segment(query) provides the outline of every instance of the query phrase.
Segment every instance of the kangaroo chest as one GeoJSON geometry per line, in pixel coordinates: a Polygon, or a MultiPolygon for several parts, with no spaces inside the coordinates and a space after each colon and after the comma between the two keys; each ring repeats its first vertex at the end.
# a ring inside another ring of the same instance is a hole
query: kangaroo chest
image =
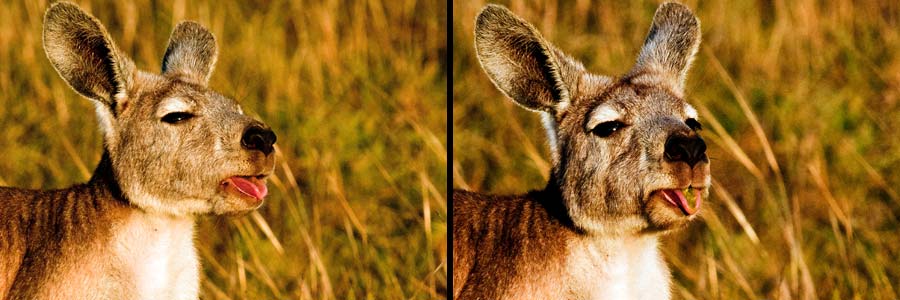
{"type": "Polygon", "coordinates": [[[566,245],[565,257],[559,261],[545,262],[517,266],[517,274],[522,274],[511,281],[500,299],[532,299],[625,300],[638,300],[642,299],[663,300],[670,299],[669,282],[669,272],[657,248],[656,237],[643,237],[606,240],[599,241],[586,239],[571,241],[566,245]]]}
{"type": "Polygon", "coordinates": [[[120,283],[124,292],[130,295],[129,299],[198,299],[199,264],[193,242],[194,224],[191,218],[180,219],[136,213],[117,230],[113,240],[113,256],[116,263],[115,267],[124,279],[120,283]]]}
{"type": "MultiPolygon", "coordinates": [[[[101,243],[86,241],[81,245],[71,245],[68,252],[63,252],[57,263],[49,265],[33,263],[34,272],[44,272],[43,282],[35,284],[40,287],[35,290],[18,291],[20,298],[51,299],[198,299],[199,264],[193,244],[193,220],[189,218],[177,219],[167,217],[148,215],[141,212],[134,212],[124,218],[110,223],[111,238],[101,243]]],[[[45,254],[35,253],[39,257],[45,254]]]]}
{"type": "Polygon", "coordinates": [[[570,244],[563,275],[568,283],[566,294],[570,295],[570,299],[670,299],[669,282],[669,272],[658,250],[656,238],[627,238],[598,241],[577,241],[570,244]]]}

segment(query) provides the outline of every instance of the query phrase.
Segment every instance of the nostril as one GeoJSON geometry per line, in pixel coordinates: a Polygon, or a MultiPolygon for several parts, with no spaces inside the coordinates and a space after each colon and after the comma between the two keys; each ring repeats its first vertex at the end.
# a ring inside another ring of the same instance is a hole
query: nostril
{"type": "Polygon", "coordinates": [[[689,155],[693,158],[695,158],[698,160],[702,158],[702,157],[705,153],[707,148],[705,143],[701,138],[697,137],[693,142],[690,151],[691,155],[689,155]]]}
{"type": "Polygon", "coordinates": [[[671,137],[667,139],[665,146],[664,157],[670,161],[682,161],[685,155],[683,147],[681,145],[680,139],[676,137],[671,137]]]}
{"type": "Polygon", "coordinates": [[[273,145],[276,140],[276,135],[270,129],[264,128],[258,125],[254,125],[247,128],[242,136],[241,143],[243,148],[249,150],[258,150],[262,152],[266,155],[270,154],[274,150],[273,145]]]}
{"type": "Polygon", "coordinates": [[[693,167],[698,162],[706,159],[705,153],[706,149],[706,143],[698,136],[694,136],[690,137],[681,135],[673,135],[668,138],[665,144],[664,155],[665,159],[673,162],[682,161],[693,167]]]}
{"type": "Polygon", "coordinates": [[[263,142],[269,146],[274,145],[277,139],[277,137],[273,131],[267,129],[263,132],[262,139],[263,137],[263,142]]]}

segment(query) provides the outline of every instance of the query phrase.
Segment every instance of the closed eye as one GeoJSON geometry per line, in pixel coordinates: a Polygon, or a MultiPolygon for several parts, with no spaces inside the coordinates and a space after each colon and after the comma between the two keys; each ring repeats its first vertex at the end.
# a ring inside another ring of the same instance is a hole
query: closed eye
{"type": "Polygon", "coordinates": [[[173,124],[178,124],[188,120],[196,116],[192,114],[187,112],[172,112],[174,113],[169,113],[162,117],[161,121],[166,123],[173,124]]]}
{"type": "Polygon", "coordinates": [[[700,122],[693,118],[687,118],[689,119],[685,120],[685,124],[690,128],[695,131],[699,131],[702,130],[702,126],[700,123],[700,122]]]}
{"type": "Polygon", "coordinates": [[[608,137],[626,126],[627,125],[619,121],[608,121],[599,124],[592,129],[591,132],[596,135],[600,137],[608,137]]]}

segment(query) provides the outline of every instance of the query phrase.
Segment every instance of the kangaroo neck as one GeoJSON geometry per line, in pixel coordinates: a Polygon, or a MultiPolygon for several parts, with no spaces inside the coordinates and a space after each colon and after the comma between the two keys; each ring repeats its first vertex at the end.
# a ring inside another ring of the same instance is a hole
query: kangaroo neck
{"type": "Polygon", "coordinates": [[[95,169],[95,170],[87,185],[88,186],[95,190],[102,190],[107,193],[103,193],[110,198],[113,202],[124,204],[130,203],[122,192],[114,173],[110,156],[108,151],[104,151],[100,161],[95,169]]]}
{"type": "Polygon", "coordinates": [[[92,188],[106,190],[108,202],[128,205],[124,213],[116,214],[115,221],[110,226],[111,237],[106,243],[110,252],[100,256],[112,257],[118,264],[106,266],[112,271],[124,277],[130,278],[131,286],[116,289],[131,291],[123,298],[138,299],[196,299],[199,292],[198,282],[199,274],[199,261],[194,245],[195,218],[191,216],[176,216],[154,211],[148,211],[134,205],[121,191],[114,174],[108,154],[104,153],[103,157],[89,183],[92,188]]]}

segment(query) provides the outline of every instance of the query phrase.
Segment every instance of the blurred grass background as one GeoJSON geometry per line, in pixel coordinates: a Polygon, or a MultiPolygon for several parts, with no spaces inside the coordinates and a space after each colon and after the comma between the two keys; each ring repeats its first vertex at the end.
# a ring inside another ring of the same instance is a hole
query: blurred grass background
{"type": "MultiPolygon", "coordinates": [[[[204,299],[441,299],[447,289],[446,224],[446,129],[446,3],[442,1],[277,1],[126,1],[98,0],[76,2],[102,21],[119,47],[133,58],[140,69],[157,72],[172,29],[179,20],[195,20],[207,26],[218,38],[219,58],[209,86],[240,101],[246,111],[272,126],[278,135],[276,172],[269,184],[271,193],[261,210],[243,218],[202,217],[198,229],[198,247],[205,273],[201,285],[204,299]]],[[[33,188],[62,188],[88,179],[102,152],[102,143],[91,103],[71,90],[50,66],[41,46],[41,22],[48,3],[41,1],[8,1],[0,7],[0,185],[33,188]]]]}
{"type": "MultiPolygon", "coordinates": [[[[900,295],[900,196],[900,137],[900,1],[782,1],[688,1],[683,2],[695,11],[702,23],[703,42],[688,79],[687,98],[700,111],[714,179],[710,200],[704,203],[703,220],[664,240],[664,254],[673,272],[673,290],[676,299],[898,299],[900,295]]],[[[485,1],[456,1],[453,5],[453,175],[455,187],[495,193],[519,193],[544,187],[548,176],[549,156],[538,115],[517,107],[493,87],[474,56],[473,35],[474,19],[485,1]]],[[[659,1],[517,1],[499,1],[536,26],[545,37],[564,51],[583,61],[588,69],[598,74],[621,75],[633,65],[659,1]]]]}

